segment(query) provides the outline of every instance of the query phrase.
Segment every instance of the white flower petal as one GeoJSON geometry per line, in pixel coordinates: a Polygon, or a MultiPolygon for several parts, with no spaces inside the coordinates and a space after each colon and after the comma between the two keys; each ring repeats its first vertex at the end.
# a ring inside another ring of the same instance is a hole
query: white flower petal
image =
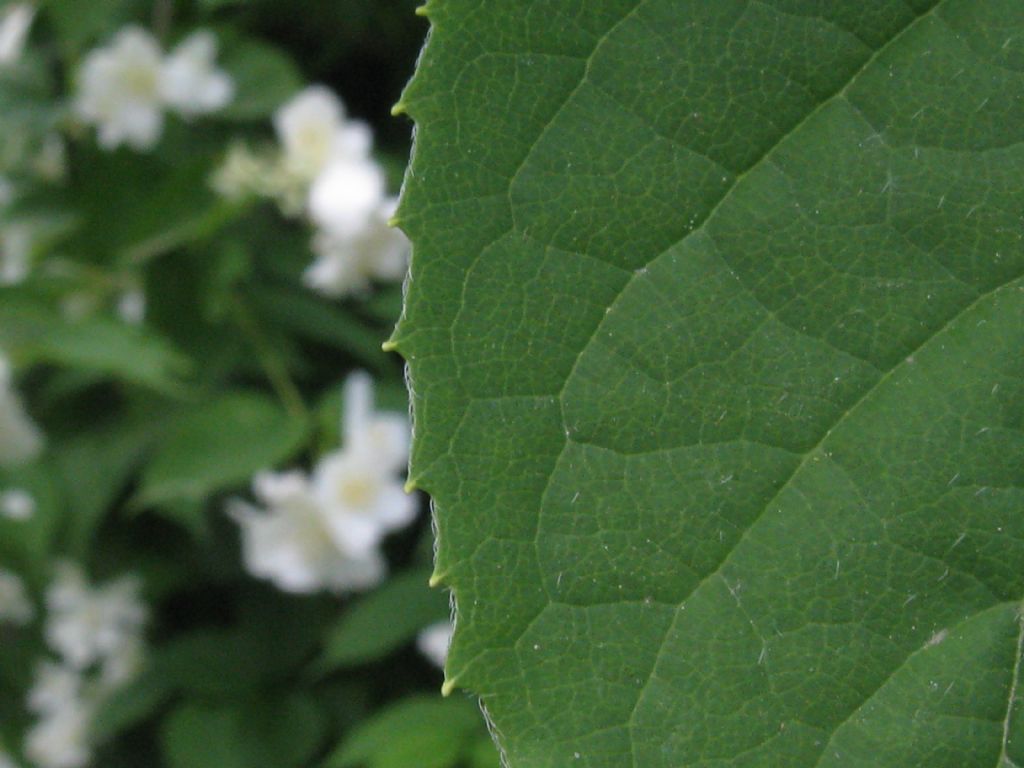
{"type": "Polygon", "coordinates": [[[0,65],[9,65],[20,59],[36,12],[34,6],[30,3],[25,2],[11,4],[4,8],[2,18],[0,18],[0,65]]]}
{"type": "Polygon", "coordinates": [[[10,571],[0,569],[0,625],[7,622],[17,625],[25,625],[32,621],[36,613],[23,582],[18,575],[10,571]]]}
{"type": "Polygon", "coordinates": [[[160,93],[166,104],[187,118],[216,111],[227,105],[234,96],[234,81],[228,74],[215,66],[217,43],[215,36],[210,31],[200,30],[192,34],[178,45],[165,60],[160,75],[160,93]]]}
{"type": "Polygon", "coordinates": [[[34,515],[36,508],[36,502],[34,497],[26,490],[19,488],[11,488],[0,493],[0,516],[13,520],[22,521],[30,519],[34,515]]]}
{"type": "Polygon", "coordinates": [[[344,110],[340,101],[330,89],[319,85],[313,85],[296,94],[293,98],[277,110],[273,119],[275,129],[284,151],[284,163],[290,172],[308,181],[312,179],[324,169],[332,158],[337,137],[343,126],[344,110]]]}
{"type": "Polygon", "coordinates": [[[0,354],[0,467],[21,465],[35,459],[42,450],[44,441],[42,433],[26,412],[18,394],[12,387],[12,376],[6,359],[0,354]]]}
{"type": "Polygon", "coordinates": [[[28,693],[25,706],[32,712],[38,714],[51,714],[73,705],[79,696],[82,684],[82,673],[72,668],[44,660],[37,666],[33,684],[28,693]]]}
{"type": "Polygon", "coordinates": [[[417,510],[416,500],[404,491],[402,481],[394,480],[382,488],[377,499],[376,517],[384,530],[389,532],[406,526],[415,519],[417,510]]]}
{"type": "Polygon", "coordinates": [[[147,614],[146,608],[139,598],[140,583],[134,577],[124,577],[100,587],[89,587],[78,567],[69,563],[61,563],[56,570],[56,575],[47,592],[46,601],[48,612],[44,633],[47,643],[71,667],[82,670],[120,653],[125,646],[136,641],[140,636],[147,614]]]}
{"type": "Polygon", "coordinates": [[[93,712],[83,701],[79,700],[41,718],[26,734],[24,745],[25,756],[39,768],[82,768],[90,762],[91,752],[88,741],[88,728],[93,712]]]}
{"type": "Polygon", "coordinates": [[[338,238],[357,237],[374,219],[387,189],[382,169],[370,160],[358,159],[351,161],[334,162],[327,166],[314,182],[310,190],[309,205],[310,216],[316,225],[329,234],[338,238]]]}
{"type": "Polygon", "coordinates": [[[453,634],[454,628],[450,621],[441,621],[427,627],[419,633],[417,640],[417,646],[422,654],[439,668],[444,668],[453,634]]]}
{"type": "Polygon", "coordinates": [[[260,509],[239,500],[229,502],[228,512],[241,527],[243,556],[247,570],[258,578],[267,579],[284,591],[296,593],[310,593],[325,589],[343,591],[367,588],[383,577],[384,565],[377,552],[365,549],[342,550],[336,543],[322,509],[312,496],[305,476],[298,472],[283,473],[260,473],[254,480],[255,493],[269,508],[260,509]]]}
{"type": "Polygon", "coordinates": [[[349,375],[344,385],[343,392],[343,413],[342,434],[346,445],[358,440],[374,419],[374,402],[373,383],[371,377],[365,371],[356,371],[349,375]]]}

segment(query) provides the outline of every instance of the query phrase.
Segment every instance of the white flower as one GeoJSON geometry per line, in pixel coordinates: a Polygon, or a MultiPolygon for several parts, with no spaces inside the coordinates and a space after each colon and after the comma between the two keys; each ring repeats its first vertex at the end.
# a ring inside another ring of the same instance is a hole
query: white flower
{"type": "Polygon", "coordinates": [[[51,715],[63,709],[74,706],[80,697],[82,685],[82,677],[80,672],[67,666],[43,660],[37,667],[33,685],[29,691],[26,700],[27,708],[32,712],[39,715],[51,715]]]}
{"type": "Polygon", "coordinates": [[[48,615],[45,630],[46,641],[68,664],[77,669],[83,669],[127,651],[139,636],[146,617],[146,609],[139,599],[139,582],[131,577],[124,577],[97,588],[92,588],[86,583],[80,570],[73,564],[61,563],[46,596],[48,615]]]}
{"type": "Polygon", "coordinates": [[[0,492],[0,516],[13,520],[21,521],[29,519],[34,515],[36,508],[35,498],[26,490],[19,488],[13,488],[0,492]]]}
{"type": "Polygon", "coordinates": [[[136,678],[143,665],[145,647],[141,636],[137,634],[125,639],[116,652],[109,655],[103,660],[99,673],[99,681],[102,691],[112,691],[123,686],[136,678]]]}
{"type": "Polygon", "coordinates": [[[160,91],[165,103],[186,118],[209,113],[225,107],[234,96],[234,82],[228,74],[216,67],[217,41],[210,31],[200,30],[192,34],[180,43],[169,55],[163,65],[160,77],[160,91]]]}
{"type": "Polygon", "coordinates": [[[0,227],[0,285],[13,285],[23,282],[30,272],[32,256],[35,245],[35,233],[32,226],[24,222],[11,222],[0,227]]]}
{"type": "Polygon", "coordinates": [[[247,570],[255,576],[270,580],[282,590],[297,593],[311,593],[325,588],[340,591],[368,588],[380,582],[385,572],[385,563],[378,552],[372,549],[353,556],[339,550],[330,534],[321,507],[311,494],[307,478],[299,471],[278,474],[261,472],[254,479],[253,488],[255,496],[266,508],[260,509],[237,499],[230,503],[229,512],[242,528],[243,556],[247,570]]]}
{"type": "Polygon", "coordinates": [[[383,172],[377,164],[368,159],[333,161],[314,181],[309,193],[309,211],[311,219],[324,232],[335,238],[358,238],[378,215],[385,200],[386,184],[383,172]]]}
{"type": "Polygon", "coordinates": [[[144,291],[140,288],[131,288],[121,293],[117,299],[116,310],[119,317],[125,322],[132,325],[139,325],[144,321],[146,310],[146,297],[144,291]]]}
{"type": "Polygon", "coordinates": [[[407,525],[416,515],[416,501],[405,492],[398,471],[408,460],[408,426],[404,417],[394,414],[378,414],[373,410],[372,383],[366,374],[358,373],[350,376],[345,388],[344,441],[343,449],[322,457],[313,475],[313,492],[319,504],[323,507],[331,535],[340,548],[351,554],[358,554],[375,548],[387,533],[407,525]]]}
{"type": "Polygon", "coordinates": [[[48,612],[45,630],[46,640],[61,657],[60,662],[44,661],[38,665],[34,683],[26,699],[27,708],[40,717],[25,736],[25,756],[38,768],[81,768],[92,759],[88,730],[95,710],[108,694],[135,676],[141,656],[141,629],[146,610],[137,598],[138,582],[128,576],[98,588],[89,587],[77,565],[61,563],[46,596],[48,612]]]}
{"type": "Polygon", "coordinates": [[[34,724],[26,734],[24,746],[25,755],[32,763],[40,768],[81,768],[87,764],[92,756],[88,741],[88,728],[92,713],[91,707],[86,703],[77,699],[68,702],[64,707],[47,714],[34,724]]]}
{"type": "Polygon", "coordinates": [[[446,620],[437,622],[427,627],[420,632],[417,638],[417,647],[424,656],[438,667],[444,668],[454,628],[451,622],[446,620]]]}
{"type": "Polygon", "coordinates": [[[284,152],[283,162],[288,172],[308,182],[312,180],[333,162],[349,161],[368,158],[372,142],[370,131],[365,124],[354,121],[346,121],[343,105],[335,94],[325,86],[313,85],[300,92],[277,110],[272,121],[284,152]]]}
{"type": "Polygon", "coordinates": [[[45,180],[53,182],[65,177],[67,170],[67,151],[65,142],[61,135],[52,131],[45,136],[38,154],[33,161],[33,169],[45,180]]]}
{"type": "Polygon", "coordinates": [[[72,323],[77,323],[91,316],[97,311],[100,301],[96,293],[84,289],[69,293],[62,297],[59,303],[60,312],[66,320],[72,323]]]}
{"type": "Polygon", "coordinates": [[[21,578],[17,574],[0,568],[0,624],[7,622],[17,625],[25,625],[32,621],[35,611],[21,578]]]}
{"type": "Polygon", "coordinates": [[[365,290],[372,280],[400,280],[406,272],[409,252],[409,243],[401,231],[387,225],[396,205],[394,199],[385,199],[366,222],[363,230],[351,237],[339,237],[322,231],[314,237],[313,246],[316,259],[303,275],[304,282],[311,288],[327,296],[340,297],[365,290]]]}
{"type": "Polygon", "coordinates": [[[345,448],[369,455],[388,472],[397,472],[405,469],[409,459],[410,432],[408,418],[405,414],[394,412],[380,412],[375,409],[372,378],[367,374],[360,371],[350,374],[346,381],[343,392],[343,421],[341,430],[345,448]]]}
{"type": "Polygon", "coordinates": [[[336,544],[350,555],[360,555],[377,547],[387,533],[407,525],[415,516],[415,502],[403,490],[401,481],[379,465],[371,454],[347,450],[330,454],[321,459],[314,475],[314,491],[324,508],[329,530],[336,544]]]}
{"type": "Polygon", "coordinates": [[[35,13],[35,9],[32,3],[11,3],[3,12],[0,22],[0,65],[8,65],[14,63],[21,57],[35,13]]]}
{"type": "Polygon", "coordinates": [[[414,500],[404,493],[398,473],[407,464],[409,436],[407,420],[399,414],[380,414],[373,409],[372,381],[364,373],[351,376],[345,390],[344,449],[323,457],[312,480],[303,472],[261,473],[254,478],[253,492],[263,509],[236,499],[230,502],[228,512],[241,525],[243,557],[247,568],[254,576],[269,579],[284,591],[305,593],[327,588],[337,591],[368,588],[382,580],[386,566],[377,546],[386,533],[408,523],[415,514],[414,500]]]}
{"type": "Polygon", "coordinates": [[[16,466],[30,461],[36,457],[43,448],[43,435],[27,414],[17,393],[13,388],[12,375],[9,365],[4,357],[0,353],[0,466],[16,466]]]}
{"type": "Polygon", "coordinates": [[[154,146],[162,134],[163,120],[161,85],[163,80],[162,53],[155,39],[146,30],[129,25],[117,33],[109,45],[89,52],[82,65],[78,79],[78,92],[74,107],[80,119],[97,127],[99,145],[105,149],[111,150],[125,143],[137,150],[147,150],[154,146]]]}
{"type": "Polygon", "coordinates": [[[235,142],[229,148],[223,160],[211,177],[210,182],[212,188],[220,195],[230,200],[240,200],[263,192],[264,179],[271,174],[270,168],[263,158],[254,152],[243,142],[235,142]]]}

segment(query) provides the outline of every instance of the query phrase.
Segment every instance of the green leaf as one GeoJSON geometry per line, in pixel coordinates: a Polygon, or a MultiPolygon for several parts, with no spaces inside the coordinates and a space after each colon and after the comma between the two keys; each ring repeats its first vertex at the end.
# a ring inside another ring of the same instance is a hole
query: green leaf
{"type": "Polygon", "coordinates": [[[101,743],[134,726],[149,717],[166,702],[171,692],[168,682],[159,676],[153,674],[147,669],[141,676],[123,688],[117,690],[108,697],[102,700],[90,725],[90,733],[97,742],[101,743]]]}
{"type": "Polygon", "coordinates": [[[76,0],[45,0],[44,12],[49,22],[53,25],[59,41],[72,56],[98,39],[108,36],[122,24],[130,20],[132,6],[138,4],[133,0],[97,0],[84,4],[76,0]]]}
{"type": "Polygon", "coordinates": [[[162,741],[165,758],[169,768],[247,768],[245,739],[240,715],[236,710],[189,703],[181,706],[162,721],[162,741]]]}
{"type": "Polygon", "coordinates": [[[231,708],[192,703],[183,704],[163,722],[164,753],[171,768],[222,768],[227,765],[242,768],[290,768],[304,764],[318,748],[325,729],[325,719],[313,700],[297,695],[277,701],[258,702],[245,706],[231,708]]]}
{"type": "Polygon", "coordinates": [[[250,768],[287,768],[306,764],[319,748],[325,734],[327,721],[317,704],[311,699],[302,695],[294,695],[279,701],[263,702],[246,709],[245,722],[250,740],[250,768]]]}
{"type": "Polygon", "coordinates": [[[81,431],[54,447],[55,461],[66,491],[68,509],[66,539],[69,551],[83,558],[93,541],[93,535],[141,462],[145,452],[156,438],[157,427],[164,420],[152,412],[138,415],[125,416],[105,424],[95,424],[92,429],[81,431]]]}
{"type": "Polygon", "coordinates": [[[7,566],[18,565],[23,573],[30,574],[41,583],[49,577],[49,557],[53,549],[54,538],[65,518],[64,508],[66,501],[54,479],[52,468],[41,462],[34,462],[23,467],[14,469],[0,469],[0,494],[12,492],[23,492],[29,495],[34,506],[32,513],[28,518],[11,517],[0,512],[0,562],[7,566]]]}
{"type": "Polygon", "coordinates": [[[140,506],[157,505],[172,501],[200,501],[213,492],[232,487],[244,482],[256,471],[270,468],[291,455],[303,444],[308,432],[307,420],[287,413],[268,397],[257,393],[235,392],[204,403],[180,419],[160,446],[143,472],[137,502],[140,506]]]}
{"type": "Polygon", "coordinates": [[[445,683],[482,693],[511,767],[840,766],[1007,766],[1024,763],[1024,712],[1019,694],[1024,583],[1024,251],[1024,6],[1015,0],[799,1],[567,0],[481,4],[464,0],[430,0],[432,37],[402,104],[419,124],[399,218],[415,245],[405,315],[392,342],[409,361],[416,419],[412,480],[435,496],[440,537],[436,577],[454,589],[459,618],[445,683]]]}
{"type": "Polygon", "coordinates": [[[328,635],[324,655],[319,665],[321,672],[361,664],[382,658],[410,641],[424,628],[434,622],[447,618],[449,614],[448,596],[428,587],[428,572],[414,571],[394,576],[376,591],[350,606],[328,635]]]}
{"type": "Polygon", "coordinates": [[[292,597],[258,593],[254,599],[235,601],[236,622],[228,629],[203,628],[178,635],[153,651],[152,673],[172,687],[205,698],[244,698],[256,691],[284,681],[293,683],[300,665],[308,660],[320,642],[327,619],[337,611],[334,601],[296,600],[292,597]]]}
{"type": "Polygon", "coordinates": [[[28,363],[52,363],[83,371],[106,375],[168,393],[181,393],[183,376],[190,368],[189,360],[163,338],[150,331],[100,317],[94,317],[79,321],[68,321],[40,305],[17,295],[0,291],[0,346],[28,363]]]}
{"type": "Polygon", "coordinates": [[[327,768],[447,768],[455,766],[473,744],[472,738],[482,727],[480,714],[472,703],[465,699],[443,699],[436,697],[417,696],[405,699],[377,713],[358,726],[326,763],[327,768]]]}
{"type": "Polygon", "coordinates": [[[155,652],[153,664],[154,675],[167,684],[198,695],[214,697],[243,695],[251,693],[266,681],[264,664],[268,659],[265,648],[258,642],[227,630],[198,630],[178,637],[167,643],[155,652]]]}
{"type": "Polygon", "coordinates": [[[235,205],[216,198],[208,182],[213,160],[213,150],[205,150],[188,142],[188,157],[181,157],[186,150],[179,148],[162,158],[126,153],[108,153],[89,145],[80,150],[81,180],[71,189],[71,199],[82,223],[65,245],[71,253],[88,255],[101,262],[117,261],[121,266],[136,267],[193,241],[200,240],[232,220],[239,212],[235,205]]]}
{"type": "Polygon", "coordinates": [[[265,118],[303,87],[303,79],[294,62],[283,52],[274,46],[255,40],[246,40],[234,44],[224,52],[222,66],[235,78],[236,96],[226,108],[217,113],[218,118],[231,120],[253,120],[265,118]]]}
{"type": "Polygon", "coordinates": [[[377,331],[343,308],[329,303],[305,291],[252,287],[250,291],[251,298],[261,314],[280,326],[312,340],[330,345],[348,352],[362,364],[379,373],[388,373],[392,371],[392,363],[380,348],[383,337],[376,337],[377,331]]]}

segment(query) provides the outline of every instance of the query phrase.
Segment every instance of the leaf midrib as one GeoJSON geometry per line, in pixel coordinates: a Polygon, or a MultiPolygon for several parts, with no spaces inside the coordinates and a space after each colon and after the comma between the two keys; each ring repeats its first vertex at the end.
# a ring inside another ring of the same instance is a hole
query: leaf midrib
{"type": "Polygon", "coordinates": [[[1007,752],[1009,740],[1011,719],[1013,715],[1014,705],[1017,695],[1018,682],[1021,669],[1022,654],[1024,654],[1024,616],[1018,615],[1017,619],[1019,627],[1016,648],[1016,652],[1009,691],[1005,717],[1003,722],[1001,747],[995,768],[1018,768],[1017,763],[1010,758],[1007,752]]]}

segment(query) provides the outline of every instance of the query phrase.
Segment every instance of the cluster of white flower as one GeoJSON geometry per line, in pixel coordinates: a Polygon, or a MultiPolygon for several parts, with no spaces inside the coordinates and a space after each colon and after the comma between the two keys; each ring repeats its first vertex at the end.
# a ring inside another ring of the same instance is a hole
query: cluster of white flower
{"type": "Polygon", "coordinates": [[[229,503],[229,514],[241,525],[244,563],[252,575],[270,580],[285,592],[306,593],[327,589],[337,592],[365,589],[378,584],[385,575],[386,563],[378,548],[386,534],[410,523],[416,513],[415,500],[404,492],[401,476],[408,460],[409,434],[407,419],[402,415],[375,411],[371,381],[365,373],[355,373],[346,381],[342,448],[322,457],[311,476],[299,471],[258,474],[252,487],[262,509],[236,498],[229,503]]]}
{"type": "Polygon", "coordinates": [[[38,718],[25,736],[24,753],[31,762],[41,768],[80,768],[89,762],[91,755],[88,733],[90,720],[100,700],[133,679],[141,662],[142,648],[142,631],[147,612],[139,597],[139,582],[131,577],[124,577],[100,587],[90,587],[78,567],[70,563],[60,563],[57,568],[56,577],[47,591],[45,637],[50,648],[57,654],[59,661],[43,661],[38,665],[34,684],[28,694],[26,705],[38,718]]]}
{"type": "Polygon", "coordinates": [[[20,465],[34,459],[42,449],[43,443],[42,433],[26,412],[20,397],[14,388],[11,368],[5,357],[0,352],[0,467],[20,465]]]}
{"type": "Polygon", "coordinates": [[[147,30],[134,26],[128,26],[119,31],[108,45],[91,51],[83,61],[78,77],[78,93],[74,105],[75,113],[84,123],[96,125],[99,145],[109,151],[124,143],[137,150],[148,150],[156,144],[162,134],[165,107],[188,119],[222,109],[234,96],[234,82],[229,75],[215,66],[217,43],[213,35],[206,31],[197,31],[178,44],[170,54],[165,56],[158,42],[147,30]]]}
{"type": "Polygon", "coordinates": [[[397,201],[388,195],[385,174],[372,155],[372,136],[367,124],[348,118],[341,100],[327,87],[315,85],[304,89],[279,109],[272,120],[280,145],[280,155],[272,157],[259,156],[242,145],[233,146],[213,180],[214,188],[227,197],[257,195],[275,198],[286,214],[306,213],[317,229],[311,245],[316,258],[303,277],[308,286],[329,297],[340,297],[364,291],[373,280],[398,280],[404,276],[408,259],[408,242],[400,231],[389,226],[397,201]]]}

